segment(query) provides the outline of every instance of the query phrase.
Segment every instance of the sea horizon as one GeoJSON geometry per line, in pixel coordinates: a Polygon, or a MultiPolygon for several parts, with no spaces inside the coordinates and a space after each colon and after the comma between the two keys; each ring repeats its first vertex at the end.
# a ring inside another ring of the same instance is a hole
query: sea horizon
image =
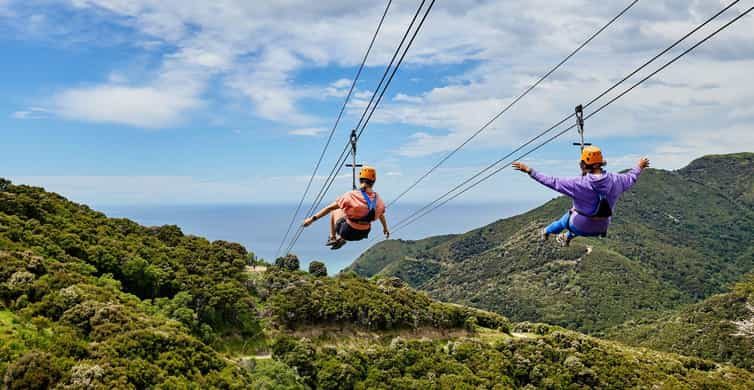
{"type": "MultiPolygon", "coordinates": [[[[205,237],[211,241],[222,240],[240,243],[259,258],[274,263],[283,236],[287,228],[296,205],[283,203],[248,203],[242,204],[98,204],[92,207],[112,218],[128,218],[146,226],[177,225],[185,234],[205,237]]],[[[539,202],[531,201],[516,202],[451,204],[394,233],[390,239],[415,240],[437,235],[460,234],[504,218],[519,214],[536,206],[539,202]]],[[[366,250],[384,238],[381,226],[376,222],[368,239],[350,243],[335,252],[324,245],[328,235],[329,220],[323,219],[304,231],[291,252],[299,257],[302,269],[307,271],[309,262],[316,260],[324,262],[330,274],[335,274],[347,267],[366,250]]],[[[403,204],[392,207],[386,215],[390,224],[394,224],[423,205],[417,204],[403,204]]],[[[304,216],[300,214],[289,236],[293,234],[304,216]]],[[[284,252],[287,242],[283,247],[284,252]]]]}

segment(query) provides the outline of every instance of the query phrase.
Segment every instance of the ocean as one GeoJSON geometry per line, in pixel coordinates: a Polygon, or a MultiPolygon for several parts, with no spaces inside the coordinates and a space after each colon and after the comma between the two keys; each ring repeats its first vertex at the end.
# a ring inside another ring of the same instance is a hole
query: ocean
{"type": "MultiPolygon", "coordinates": [[[[272,263],[296,205],[98,205],[97,209],[112,217],[121,217],[130,219],[147,226],[156,226],[168,224],[178,225],[184,233],[205,237],[211,240],[223,240],[241,243],[250,251],[272,263]]],[[[435,211],[396,233],[391,238],[412,240],[440,234],[462,233],[506,217],[514,215],[533,207],[535,203],[508,203],[504,204],[466,204],[448,205],[435,211]]],[[[351,242],[335,252],[324,245],[327,239],[329,220],[322,219],[304,231],[292,251],[300,259],[302,269],[308,269],[309,261],[318,260],[325,263],[330,274],[335,274],[352,263],[360,254],[377,242],[374,238],[383,239],[381,225],[376,221],[369,239],[358,242],[351,242]]],[[[387,213],[388,223],[395,223],[420,207],[419,205],[396,205],[387,213]]]]}

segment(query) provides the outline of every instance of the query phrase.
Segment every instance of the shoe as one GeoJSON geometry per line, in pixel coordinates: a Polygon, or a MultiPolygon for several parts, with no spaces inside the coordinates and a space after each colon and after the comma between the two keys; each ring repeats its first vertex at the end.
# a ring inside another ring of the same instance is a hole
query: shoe
{"type": "Polygon", "coordinates": [[[542,228],[540,232],[540,237],[541,241],[547,241],[549,238],[550,234],[548,233],[547,232],[546,228],[542,228]]]}
{"type": "Polygon", "coordinates": [[[347,242],[346,240],[342,238],[338,238],[335,243],[331,246],[331,250],[335,250],[339,249],[344,246],[347,242]]]}
{"type": "Polygon", "coordinates": [[[338,239],[334,237],[330,237],[326,243],[325,245],[327,246],[331,246],[335,245],[338,241],[338,239]]]}
{"type": "Polygon", "coordinates": [[[564,232],[559,234],[556,238],[558,243],[560,243],[562,247],[567,247],[569,246],[572,239],[572,236],[568,233],[570,232],[564,232]]]}

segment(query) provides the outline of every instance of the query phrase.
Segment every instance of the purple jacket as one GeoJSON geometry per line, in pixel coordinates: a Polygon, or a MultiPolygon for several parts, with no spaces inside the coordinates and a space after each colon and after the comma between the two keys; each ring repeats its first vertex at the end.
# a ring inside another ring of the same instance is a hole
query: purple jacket
{"type": "Polygon", "coordinates": [[[606,172],[601,175],[588,174],[584,176],[571,178],[559,178],[548,176],[532,170],[530,176],[536,181],[562,194],[572,198],[574,211],[571,216],[571,224],[576,230],[586,233],[598,233],[607,231],[611,219],[595,219],[579,214],[576,210],[589,214],[597,209],[599,202],[598,192],[604,194],[613,210],[620,196],[634,185],[642,171],[639,167],[635,167],[623,174],[618,174],[610,172],[606,172]]]}

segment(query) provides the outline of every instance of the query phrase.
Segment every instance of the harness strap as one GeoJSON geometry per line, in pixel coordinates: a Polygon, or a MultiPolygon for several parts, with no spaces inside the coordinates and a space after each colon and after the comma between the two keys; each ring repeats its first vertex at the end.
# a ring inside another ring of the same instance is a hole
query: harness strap
{"type": "Polygon", "coordinates": [[[365,224],[373,222],[376,218],[376,208],[378,197],[379,196],[375,193],[374,201],[373,199],[372,201],[366,191],[362,187],[361,193],[368,207],[369,211],[365,216],[358,219],[351,219],[352,222],[365,224]]]}
{"type": "Polygon", "coordinates": [[[590,181],[590,186],[593,191],[598,194],[598,201],[596,206],[594,210],[590,213],[585,213],[580,210],[573,208],[579,214],[586,217],[596,219],[606,219],[612,216],[612,207],[609,202],[606,195],[601,192],[596,190],[590,181]]]}
{"type": "Polygon", "coordinates": [[[377,195],[375,192],[375,198],[373,202],[368,195],[368,194],[366,190],[362,188],[361,193],[370,211],[374,210],[376,207],[377,199],[377,195]]]}

